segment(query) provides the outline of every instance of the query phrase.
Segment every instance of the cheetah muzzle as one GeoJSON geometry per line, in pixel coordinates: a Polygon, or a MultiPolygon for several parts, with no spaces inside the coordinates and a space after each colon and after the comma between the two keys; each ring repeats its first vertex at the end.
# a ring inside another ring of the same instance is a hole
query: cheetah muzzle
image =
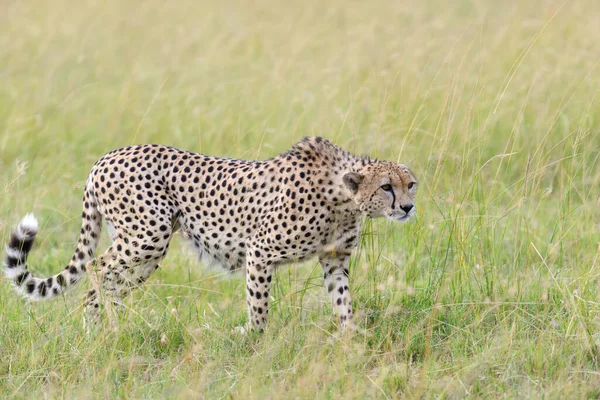
{"type": "Polygon", "coordinates": [[[157,268],[167,252],[174,231],[181,228],[202,257],[233,271],[245,268],[249,328],[262,330],[267,322],[270,286],[273,272],[277,266],[317,256],[324,272],[324,283],[343,329],[353,318],[348,280],[350,255],[358,245],[363,217],[375,218],[384,217],[394,221],[405,221],[415,214],[416,178],[406,165],[354,156],[323,138],[311,137],[302,140],[285,153],[266,161],[250,161],[213,157],[159,145],[138,145],[112,151],[98,160],[89,174],[83,197],[82,226],[74,255],[62,272],[46,279],[34,277],[27,267],[27,258],[38,230],[37,220],[29,213],[13,231],[6,248],[3,270],[18,291],[32,300],[45,300],[59,295],[88,275],[94,285],[85,297],[85,320],[89,325],[98,320],[103,305],[117,304],[135,288],[144,283],[157,268]],[[103,217],[110,228],[112,242],[102,255],[95,256],[103,217]]]}

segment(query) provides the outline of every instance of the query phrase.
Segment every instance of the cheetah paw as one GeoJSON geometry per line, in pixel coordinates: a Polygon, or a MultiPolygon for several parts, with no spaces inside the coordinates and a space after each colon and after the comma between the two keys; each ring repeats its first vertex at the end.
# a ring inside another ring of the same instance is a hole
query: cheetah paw
{"type": "Polygon", "coordinates": [[[234,334],[244,335],[244,336],[248,334],[249,330],[247,327],[248,326],[237,326],[231,330],[231,333],[234,334]]]}

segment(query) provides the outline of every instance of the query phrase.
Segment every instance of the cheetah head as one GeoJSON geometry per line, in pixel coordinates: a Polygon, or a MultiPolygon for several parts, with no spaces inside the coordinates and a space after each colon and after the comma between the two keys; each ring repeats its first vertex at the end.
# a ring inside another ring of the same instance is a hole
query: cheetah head
{"type": "Polygon", "coordinates": [[[386,217],[394,221],[405,222],[417,212],[414,203],[417,187],[417,180],[408,167],[404,165],[385,161],[378,161],[367,164],[357,172],[347,172],[343,177],[343,182],[353,195],[356,204],[363,215],[371,218],[386,217]]]}

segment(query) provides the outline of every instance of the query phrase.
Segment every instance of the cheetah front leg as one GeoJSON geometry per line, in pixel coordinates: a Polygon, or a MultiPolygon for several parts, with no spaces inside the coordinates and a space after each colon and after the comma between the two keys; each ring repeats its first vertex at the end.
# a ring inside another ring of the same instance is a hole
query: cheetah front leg
{"type": "Polygon", "coordinates": [[[262,331],[267,324],[269,301],[270,286],[272,277],[272,267],[264,260],[260,256],[260,251],[256,250],[252,252],[249,251],[246,262],[246,280],[247,286],[246,295],[248,307],[248,322],[245,328],[262,331]]]}
{"type": "Polygon", "coordinates": [[[349,273],[348,265],[349,265],[350,256],[346,254],[329,254],[319,257],[319,261],[322,267],[324,274],[324,284],[330,296],[334,313],[339,319],[342,332],[352,325],[352,319],[353,315],[351,302],[351,298],[348,281],[349,273]]]}

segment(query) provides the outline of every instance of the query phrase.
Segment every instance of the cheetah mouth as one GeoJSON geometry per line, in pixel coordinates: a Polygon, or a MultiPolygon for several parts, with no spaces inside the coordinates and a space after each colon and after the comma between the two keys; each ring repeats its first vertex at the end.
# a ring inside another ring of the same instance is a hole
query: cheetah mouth
{"type": "Polygon", "coordinates": [[[405,222],[409,220],[414,214],[415,213],[407,213],[401,214],[397,213],[393,213],[388,216],[389,219],[396,222],[405,222]]]}

